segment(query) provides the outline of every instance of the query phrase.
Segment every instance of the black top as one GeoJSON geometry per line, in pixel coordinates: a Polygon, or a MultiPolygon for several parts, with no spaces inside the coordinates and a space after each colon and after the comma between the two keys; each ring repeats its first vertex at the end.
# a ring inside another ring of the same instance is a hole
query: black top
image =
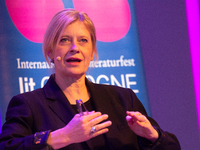
{"type": "MultiPolygon", "coordinates": [[[[89,99],[89,100],[84,103],[84,104],[88,111],[93,111],[94,109],[94,104],[92,102],[92,98],[89,99]]],[[[74,110],[75,113],[79,113],[78,112],[76,105],[71,105],[73,110],[74,110]]],[[[84,110],[85,112],[84,107],[81,107],[83,108],[83,112],[84,110]]]]}

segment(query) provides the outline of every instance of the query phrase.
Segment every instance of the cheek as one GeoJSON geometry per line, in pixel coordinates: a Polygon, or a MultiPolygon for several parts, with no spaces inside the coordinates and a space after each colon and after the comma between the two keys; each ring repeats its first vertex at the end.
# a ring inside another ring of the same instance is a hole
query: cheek
{"type": "Polygon", "coordinates": [[[54,57],[58,57],[57,56],[63,57],[65,54],[65,52],[62,48],[58,47],[55,51],[54,53],[54,57]]]}
{"type": "Polygon", "coordinates": [[[90,60],[91,61],[93,61],[93,57],[95,56],[91,55],[90,60]]]}
{"type": "Polygon", "coordinates": [[[95,50],[92,45],[89,49],[90,50],[90,54],[89,55],[91,59],[89,60],[93,60],[93,59],[95,52],[95,50]]]}
{"type": "Polygon", "coordinates": [[[92,61],[94,56],[93,51],[89,53],[88,56],[88,60],[91,61],[92,61]]]}

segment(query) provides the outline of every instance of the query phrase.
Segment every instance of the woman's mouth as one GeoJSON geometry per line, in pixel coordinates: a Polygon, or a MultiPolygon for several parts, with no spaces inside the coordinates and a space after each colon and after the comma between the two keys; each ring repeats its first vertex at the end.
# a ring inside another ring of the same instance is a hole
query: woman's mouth
{"type": "Polygon", "coordinates": [[[75,58],[71,58],[67,59],[67,62],[81,62],[81,59],[75,58]]]}

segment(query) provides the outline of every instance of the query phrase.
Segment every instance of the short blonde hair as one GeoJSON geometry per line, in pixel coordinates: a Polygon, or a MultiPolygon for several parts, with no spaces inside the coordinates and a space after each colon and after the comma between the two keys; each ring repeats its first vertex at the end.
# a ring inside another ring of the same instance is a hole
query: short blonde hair
{"type": "Polygon", "coordinates": [[[95,28],[93,23],[86,13],[82,12],[78,12],[77,10],[73,9],[64,9],[56,14],[52,19],[48,26],[43,39],[43,53],[46,60],[50,65],[50,59],[47,54],[49,52],[54,50],[59,41],[57,40],[59,40],[62,33],[67,26],[76,21],[82,21],[90,33],[91,37],[92,43],[93,48],[96,59],[98,59],[97,49],[96,44],[96,33],[95,28]]]}

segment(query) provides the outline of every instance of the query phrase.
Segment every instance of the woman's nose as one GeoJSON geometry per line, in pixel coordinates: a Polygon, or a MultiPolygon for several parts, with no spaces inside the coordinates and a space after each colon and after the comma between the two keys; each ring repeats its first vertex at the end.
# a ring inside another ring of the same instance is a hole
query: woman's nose
{"type": "Polygon", "coordinates": [[[70,52],[75,53],[79,53],[79,48],[77,44],[73,44],[73,45],[70,50],[70,52]]]}

